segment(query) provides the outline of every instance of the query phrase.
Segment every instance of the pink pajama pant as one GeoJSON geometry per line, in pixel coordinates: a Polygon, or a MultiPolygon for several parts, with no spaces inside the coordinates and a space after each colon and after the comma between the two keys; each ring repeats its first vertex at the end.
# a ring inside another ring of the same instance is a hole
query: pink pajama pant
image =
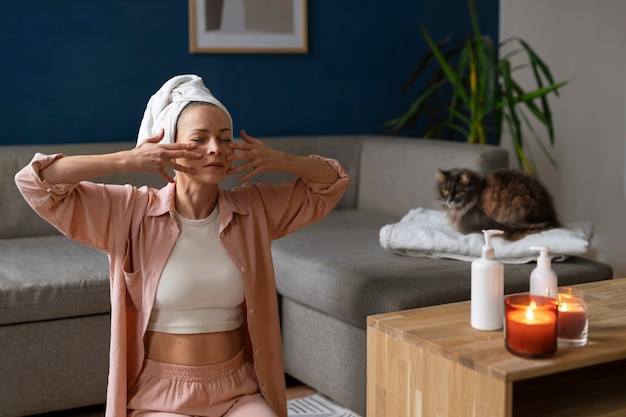
{"type": "Polygon", "coordinates": [[[212,417],[224,416],[233,417],[253,416],[258,417],[277,417],[260,392],[253,364],[244,361],[243,350],[230,360],[218,364],[202,366],[184,366],[158,362],[146,358],[144,368],[128,394],[128,417],[181,417],[185,416],[212,417]]]}

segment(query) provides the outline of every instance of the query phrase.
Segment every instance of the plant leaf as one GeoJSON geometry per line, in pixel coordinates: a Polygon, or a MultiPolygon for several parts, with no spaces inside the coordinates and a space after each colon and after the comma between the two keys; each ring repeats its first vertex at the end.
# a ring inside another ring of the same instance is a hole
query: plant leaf
{"type": "Polygon", "coordinates": [[[442,69],[448,78],[451,84],[459,93],[459,94],[464,101],[467,101],[467,98],[463,89],[457,87],[460,85],[460,84],[455,72],[446,60],[429,35],[425,28],[422,28],[422,32],[425,39],[431,49],[437,60],[442,69]]]}
{"type": "Polygon", "coordinates": [[[532,134],[542,151],[545,156],[549,161],[553,167],[558,168],[558,166],[555,159],[553,158],[536,132],[532,124],[527,118],[522,111],[522,117],[528,129],[532,134]]]}

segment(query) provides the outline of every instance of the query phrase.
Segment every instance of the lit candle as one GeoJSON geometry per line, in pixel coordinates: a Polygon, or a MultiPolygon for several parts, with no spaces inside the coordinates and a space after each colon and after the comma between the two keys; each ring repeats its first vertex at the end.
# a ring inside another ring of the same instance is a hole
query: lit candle
{"type": "Polygon", "coordinates": [[[559,287],[550,294],[552,298],[558,298],[559,302],[559,322],[557,336],[559,346],[575,347],[587,345],[587,329],[588,325],[587,316],[587,304],[583,299],[583,292],[579,288],[567,287],[559,287]]]}
{"type": "Polygon", "coordinates": [[[508,296],[505,302],[506,314],[505,321],[506,325],[505,344],[508,350],[519,355],[529,357],[542,357],[552,355],[557,349],[557,300],[546,297],[526,295],[508,296]]]}
{"type": "Polygon", "coordinates": [[[562,302],[559,307],[558,337],[569,339],[577,339],[585,329],[587,322],[587,315],[583,306],[579,303],[570,300],[562,302]]]}
{"type": "Polygon", "coordinates": [[[566,287],[559,290],[559,311],[558,330],[557,334],[558,338],[558,342],[560,346],[585,346],[587,343],[587,331],[588,326],[587,313],[587,306],[582,297],[582,292],[574,292],[566,287]]]}

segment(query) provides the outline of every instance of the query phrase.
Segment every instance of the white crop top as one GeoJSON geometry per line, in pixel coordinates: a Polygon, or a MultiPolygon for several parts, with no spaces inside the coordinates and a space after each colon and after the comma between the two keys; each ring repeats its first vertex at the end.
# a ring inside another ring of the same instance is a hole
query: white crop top
{"type": "Polygon", "coordinates": [[[241,306],[245,297],[242,276],[220,242],[219,231],[218,211],[217,206],[207,218],[199,220],[189,220],[175,213],[180,229],[180,234],[161,275],[148,326],[148,330],[159,332],[177,334],[190,334],[226,331],[238,328],[243,322],[243,314],[241,306]]]}

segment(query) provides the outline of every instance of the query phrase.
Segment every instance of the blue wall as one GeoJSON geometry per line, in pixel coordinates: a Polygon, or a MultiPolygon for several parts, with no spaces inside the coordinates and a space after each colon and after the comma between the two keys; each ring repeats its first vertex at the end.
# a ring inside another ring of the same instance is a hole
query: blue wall
{"type": "MultiPolygon", "coordinates": [[[[305,134],[374,134],[383,132],[385,122],[403,112],[410,103],[410,96],[401,89],[427,48],[417,28],[423,22],[435,39],[451,34],[464,35],[470,27],[466,0],[342,0],[338,1],[308,0],[309,53],[304,55],[270,54],[266,55],[190,54],[188,50],[188,8],[186,0],[33,0],[3,2],[0,13],[0,144],[30,144],[134,140],[148,98],[169,77],[182,73],[196,73],[204,77],[205,83],[232,113],[236,130],[244,128],[253,136],[305,134]]],[[[484,32],[497,39],[498,21],[498,0],[479,0],[479,12],[484,32]]]]}

